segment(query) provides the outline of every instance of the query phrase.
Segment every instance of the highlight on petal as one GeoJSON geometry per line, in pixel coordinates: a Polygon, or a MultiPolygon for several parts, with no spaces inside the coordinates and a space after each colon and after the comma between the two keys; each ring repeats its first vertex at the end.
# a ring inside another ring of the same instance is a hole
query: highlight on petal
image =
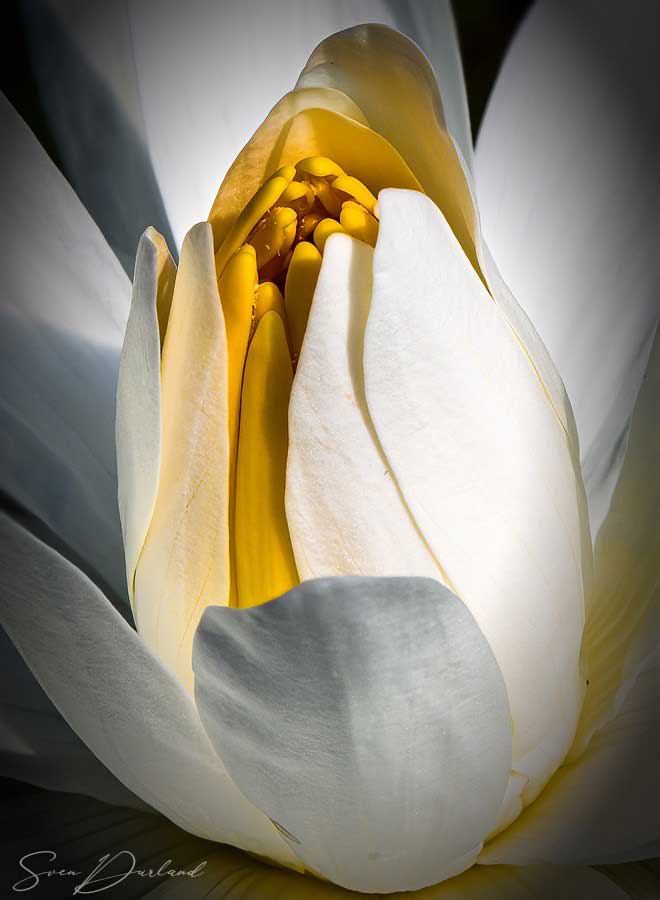
{"type": "Polygon", "coordinates": [[[331,578],[305,582],[276,600],[244,611],[213,606],[205,612],[195,639],[194,656],[196,703],[212,743],[242,792],[275,822],[297,856],[310,868],[343,887],[369,892],[415,889],[458,874],[471,866],[495,820],[505,791],[511,756],[511,727],[505,686],[490,648],[464,604],[448,590],[431,579],[331,578]]]}
{"type": "Polygon", "coordinates": [[[561,373],[575,411],[594,541],[607,513],[623,460],[626,431],[648,358],[651,336],[660,312],[658,300],[660,207],[655,163],[660,153],[660,134],[655,87],[659,68],[655,37],[660,27],[660,9],[654,3],[638,3],[623,14],[620,5],[587,0],[579,5],[563,5],[544,0],[534,4],[509,49],[481,127],[476,156],[478,196],[485,237],[503,275],[534,324],[561,373]]]}
{"type": "Polygon", "coordinates": [[[218,759],[204,731],[191,698],[88,578],[62,557],[4,515],[0,514],[4,574],[0,622],[55,706],[88,747],[125,786],[186,831],[211,840],[224,841],[298,868],[295,857],[267,819],[246,801],[218,759]]]}
{"type": "Polygon", "coordinates": [[[561,767],[539,797],[517,820],[494,841],[486,845],[479,859],[483,864],[536,864],[550,861],[561,864],[594,864],[615,863],[647,858],[657,854],[660,828],[660,667],[657,658],[655,665],[638,678],[617,715],[595,735],[585,753],[576,762],[561,767]]]}
{"type": "Polygon", "coordinates": [[[0,419],[5,437],[0,444],[0,487],[59,536],[79,559],[96,582],[105,585],[113,598],[126,599],[121,533],[117,507],[117,488],[114,443],[115,397],[118,361],[130,300],[130,282],[78,198],[8,102],[0,96],[0,174],[3,200],[0,210],[3,262],[3,293],[0,314],[0,419]]]}
{"type": "Polygon", "coordinates": [[[379,444],[367,408],[362,367],[364,332],[371,302],[373,249],[347,236],[333,236],[326,247],[292,391],[289,412],[289,446],[286,495],[287,518],[299,573],[302,579],[331,575],[414,575],[441,578],[441,572],[410,515],[379,444]]]}
{"type": "Polygon", "coordinates": [[[116,435],[119,512],[122,524],[129,596],[133,598],[134,576],[156,501],[161,456],[161,415],[160,388],[161,348],[164,340],[173,294],[176,269],[164,239],[150,227],[141,238],[136,257],[131,309],[127,324],[118,374],[116,435]]]}
{"type": "MultiPolygon", "coordinates": [[[[471,262],[478,268],[476,245],[478,226],[466,169],[446,126],[438,83],[429,62],[416,45],[401,33],[381,25],[360,25],[329,37],[319,45],[311,56],[297,83],[297,88],[328,88],[342,91],[358,105],[371,127],[389,141],[406,161],[426,192],[441,209],[471,262]]],[[[455,33],[449,4],[439,2],[437,32],[450,54],[455,51],[455,33]]],[[[457,82],[462,95],[462,78],[460,62],[456,61],[449,94],[457,82]]]]}
{"type": "MultiPolygon", "coordinates": [[[[129,889],[132,900],[144,897],[150,900],[309,900],[362,900],[365,896],[307,876],[303,876],[265,863],[232,848],[203,841],[181,831],[170,823],[155,816],[107,806],[89,798],[38,792],[8,799],[5,810],[12,823],[12,838],[5,843],[0,875],[6,885],[13,885],[29,875],[18,867],[17,861],[36,847],[50,847],[57,856],[57,864],[82,872],[91,872],[90,859],[96,862],[102,854],[119,855],[115,865],[97,873],[97,878],[125,873],[131,858],[124,855],[128,847],[134,855],[137,870],[154,870],[154,877],[127,879],[114,888],[121,893],[129,889]],[[194,877],[157,875],[157,867],[169,859],[172,864],[165,867],[194,873],[194,877]]],[[[629,900],[628,894],[623,892],[605,876],[592,870],[566,867],[536,866],[523,868],[507,867],[476,867],[455,879],[419,892],[397,895],[399,900],[557,900],[629,900]]],[[[110,881],[98,881],[95,887],[109,889],[110,881]]],[[[87,889],[91,892],[95,886],[88,882],[87,889]]]]}
{"type": "Polygon", "coordinates": [[[444,217],[429,199],[417,193],[389,190],[379,195],[380,234],[375,253],[372,302],[365,334],[364,371],[367,404],[377,434],[407,506],[451,587],[468,606],[494,651],[507,686],[514,725],[512,769],[529,778],[522,800],[530,803],[564,757],[573,739],[584,690],[578,657],[584,619],[583,566],[590,565],[583,552],[582,489],[574,470],[570,439],[556,415],[532,362],[461,250],[444,217]]]}
{"type": "Polygon", "coordinates": [[[229,585],[228,524],[228,478],[229,456],[227,377],[227,345],[224,320],[217,287],[210,227],[204,222],[192,229],[183,243],[162,357],[161,403],[162,415],[162,450],[157,499],[135,577],[135,604],[138,632],[166,665],[192,691],[191,647],[195,628],[207,603],[228,602],[229,585]]]}

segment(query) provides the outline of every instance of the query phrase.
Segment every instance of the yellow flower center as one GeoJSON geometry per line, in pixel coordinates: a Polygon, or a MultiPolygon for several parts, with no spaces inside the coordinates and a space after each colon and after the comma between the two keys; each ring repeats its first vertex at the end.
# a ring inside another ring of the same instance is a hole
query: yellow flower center
{"type": "Polygon", "coordinates": [[[323,157],[309,157],[292,166],[284,166],[263,184],[243,210],[215,255],[227,336],[228,356],[228,412],[230,456],[230,606],[254,606],[277,596],[299,583],[285,512],[285,482],[288,445],[288,405],[295,367],[299,356],[327,239],[338,231],[375,246],[378,233],[377,200],[362,182],[343,171],[333,160],[323,157]]]}

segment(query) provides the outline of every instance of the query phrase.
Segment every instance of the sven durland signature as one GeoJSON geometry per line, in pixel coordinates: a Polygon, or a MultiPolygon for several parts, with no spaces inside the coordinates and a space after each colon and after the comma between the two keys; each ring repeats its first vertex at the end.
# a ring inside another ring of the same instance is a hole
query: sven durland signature
{"type": "Polygon", "coordinates": [[[36,888],[40,883],[52,878],[71,878],[77,880],[72,889],[72,896],[99,893],[114,887],[132,876],[151,879],[187,877],[192,879],[202,876],[207,863],[204,859],[193,868],[185,869],[176,869],[171,859],[167,859],[157,868],[139,868],[134,854],[127,850],[101,856],[97,864],[89,873],[57,866],[57,854],[50,850],[40,850],[26,854],[19,861],[19,866],[27,875],[14,883],[12,887],[14,892],[25,892],[36,888]]]}

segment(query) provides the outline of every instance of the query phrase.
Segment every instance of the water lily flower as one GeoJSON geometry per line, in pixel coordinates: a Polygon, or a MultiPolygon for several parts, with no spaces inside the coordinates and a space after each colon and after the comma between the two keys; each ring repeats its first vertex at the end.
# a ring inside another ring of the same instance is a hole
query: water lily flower
{"type": "MultiPolygon", "coordinates": [[[[450,5],[411,5],[407,17],[369,3],[381,24],[350,25],[321,41],[293,85],[259,124],[264,73],[281,70],[333,12],[277,30],[272,7],[261,6],[253,27],[274,56],[247,53],[236,4],[136,4],[126,20],[110,13],[111,34],[130,32],[137,83],[125,84],[121,50],[111,51],[102,96],[141,132],[156,175],[126,200],[172,225],[166,235],[149,226],[141,237],[129,286],[131,228],[107,176],[77,175],[77,189],[100,228],[12,107],[2,100],[7,289],[3,315],[3,403],[4,579],[6,774],[46,787],[90,796],[69,801],[71,829],[85,817],[112,824],[112,846],[137,845],[208,864],[193,878],[169,881],[167,896],[232,898],[305,897],[420,891],[424,898],[628,897],[612,880],[589,866],[645,859],[660,847],[657,546],[660,355],[655,334],[658,315],[657,189],[647,185],[659,143],[656,119],[645,116],[652,11],[621,21],[614,6],[562,11],[542,0],[527,17],[504,63],[474,155],[450,5]],[[623,87],[597,59],[604,46],[618,57],[623,87]],[[231,72],[231,95],[203,76],[224,66],[231,72]],[[171,820],[149,844],[137,835],[154,829],[154,811],[171,820]],[[223,24],[226,58],[208,57],[223,24]],[[98,801],[134,810],[122,821],[98,801]],[[411,40],[391,25],[415,32],[432,61],[411,40]]],[[[69,127],[80,109],[63,90],[67,72],[43,86],[58,97],[64,167],[90,137],[69,127]]],[[[108,53],[108,35],[95,30],[90,45],[108,53]]],[[[98,846],[88,834],[78,851],[82,860],[98,846]]],[[[131,179],[111,153],[120,184],[131,179]]]]}

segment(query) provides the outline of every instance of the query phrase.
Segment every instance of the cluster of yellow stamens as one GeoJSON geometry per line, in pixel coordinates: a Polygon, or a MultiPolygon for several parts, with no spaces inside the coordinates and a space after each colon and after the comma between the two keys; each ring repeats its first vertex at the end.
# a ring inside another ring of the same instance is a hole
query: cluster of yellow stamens
{"type": "Polygon", "coordinates": [[[288,438],[288,406],[294,370],[299,355],[328,236],[340,231],[374,246],[378,235],[377,200],[368,188],[326,157],[310,157],[293,166],[284,166],[272,175],[250,200],[215,255],[227,335],[228,357],[228,410],[230,458],[230,533],[231,605],[253,606],[284,592],[299,582],[286,521],[284,495],[288,438]]]}

